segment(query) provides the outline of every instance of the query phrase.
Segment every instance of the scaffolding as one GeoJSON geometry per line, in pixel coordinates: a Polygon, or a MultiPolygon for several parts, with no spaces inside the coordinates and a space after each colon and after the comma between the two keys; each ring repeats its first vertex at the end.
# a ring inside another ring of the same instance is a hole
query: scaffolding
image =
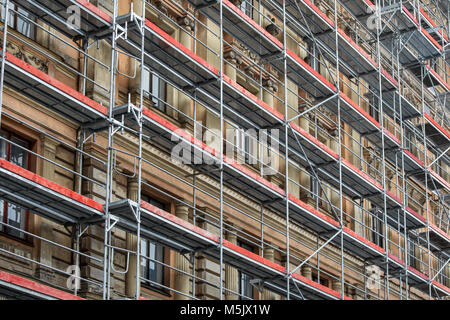
{"type": "MultiPolygon", "coordinates": [[[[75,170],[0,134],[0,144],[16,148],[42,164],[49,163],[73,178],[73,189],[61,186],[1,156],[0,161],[0,199],[58,224],[72,239],[70,247],[1,221],[0,225],[70,254],[77,269],[86,260],[103,267],[102,281],[75,274],[81,285],[70,291],[59,283],[40,284],[7,271],[0,271],[0,294],[17,298],[50,299],[78,299],[83,285],[92,286],[103,299],[126,298],[114,291],[114,275],[134,272],[135,286],[134,299],[141,299],[140,283],[147,283],[189,299],[199,299],[198,286],[206,285],[217,290],[219,300],[230,296],[251,299],[227,284],[226,274],[231,267],[249,275],[261,297],[293,299],[440,299],[450,296],[449,177],[448,173],[450,141],[447,98],[450,92],[449,55],[450,8],[448,1],[356,0],[270,0],[248,1],[217,1],[195,0],[169,2],[185,20],[181,23],[169,15],[160,1],[132,0],[125,14],[119,0],[112,0],[109,14],[85,0],[3,0],[0,90],[0,121],[18,123],[75,153],[75,170]],[[65,140],[4,106],[5,92],[17,92],[77,126],[77,142],[65,140]],[[29,39],[12,30],[10,19],[19,19],[80,56],[78,67],[41,50],[29,39]],[[23,46],[80,78],[77,91],[59,81],[14,52],[16,46],[23,46]],[[141,276],[141,261],[148,261],[190,279],[187,293],[141,276]],[[189,209],[188,219],[183,219],[142,200],[143,189],[154,191],[189,209]],[[153,95],[145,85],[147,72],[158,77],[193,108],[181,108],[168,99],[153,95]],[[141,238],[163,245],[189,266],[176,267],[142,253],[141,238]],[[80,250],[82,238],[93,226],[103,231],[103,252],[101,256],[80,250]],[[143,171],[157,172],[189,192],[191,199],[180,198],[144,177],[143,171]],[[145,150],[152,145],[170,156],[181,145],[176,172],[160,165],[145,150]],[[219,263],[217,283],[195,270],[201,256],[219,263]],[[257,139],[257,157],[240,138],[225,135],[228,128],[258,133],[243,140],[257,139]],[[119,177],[134,180],[136,195],[118,196],[115,189],[119,177]],[[135,236],[135,248],[115,245],[114,232],[117,228],[135,236]],[[250,234],[244,228],[229,222],[230,212],[256,226],[261,235],[250,234]],[[135,82],[134,92],[123,97],[118,94],[119,78],[135,82]],[[251,210],[235,204],[226,190],[231,190],[253,202],[251,210]],[[103,191],[104,199],[82,195],[86,183],[103,191]],[[229,240],[228,234],[251,243],[259,253],[254,253],[229,240]],[[77,27],[68,28],[69,7],[79,11],[77,27]],[[107,42],[110,53],[106,63],[94,53],[107,42]],[[104,169],[102,179],[85,169],[86,162],[104,169]],[[104,160],[87,145],[103,144],[107,155],[104,160]],[[216,207],[214,214],[199,204],[198,198],[209,199],[216,207]],[[214,127],[202,123],[200,115],[206,113],[219,124],[214,127]],[[269,249],[284,259],[280,264],[263,254],[269,249]],[[118,254],[125,256],[125,268],[120,270],[114,261],[118,254]],[[106,84],[96,81],[94,70],[107,76],[106,84]],[[127,74],[120,64],[125,57],[132,62],[127,74]],[[183,43],[168,33],[168,29],[179,30],[183,43]],[[210,47],[204,36],[216,39],[219,46],[210,47]],[[307,233],[306,239],[293,235],[300,228],[307,233]],[[91,98],[93,92],[101,92],[102,99],[91,98]],[[333,282],[332,288],[321,281],[321,277],[333,282]],[[236,67],[237,60],[245,60],[244,67],[236,67]],[[267,239],[281,239],[282,247],[267,239]],[[333,273],[323,265],[337,265],[333,273]],[[371,270],[380,270],[375,281],[371,270]],[[240,48],[233,41],[246,44],[240,48]]],[[[73,273],[0,247],[0,253],[52,271],[68,279],[73,273]]]]}

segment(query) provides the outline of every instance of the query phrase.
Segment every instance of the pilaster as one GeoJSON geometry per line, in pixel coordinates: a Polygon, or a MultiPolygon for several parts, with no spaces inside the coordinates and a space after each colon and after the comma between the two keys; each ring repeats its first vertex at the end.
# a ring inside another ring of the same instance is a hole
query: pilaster
{"type": "MultiPolygon", "coordinates": [[[[56,150],[59,143],[51,139],[47,136],[41,135],[42,156],[54,162],[56,158],[56,150]]],[[[40,263],[48,266],[52,266],[53,254],[53,246],[49,243],[45,241],[39,241],[38,258],[40,263]]],[[[37,228],[39,236],[51,241],[54,239],[53,228],[53,223],[45,218],[37,217],[37,228]]],[[[42,159],[41,166],[41,176],[51,181],[55,181],[55,165],[48,161],[42,159]]],[[[53,282],[55,279],[55,272],[51,269],[44,266],[37,266],[35,272],[37,278],[49,282],[53,282]]]]}
{"type": "MultiPolygon", "coordinates": [[[[234,292],[238,292],[239,288],[238,280],[238,270],[226,264],[225,269],[225,287],[230,290],[234,292]]],[[[233,233],[228,232],[226,235],[226,240],[227,240],[234,244],[237,244],[237,235],[233,233]]],[[[226,291],[225,294],[225,299],[228,300],[237,300],[238,296],[230,292],[226,291]]]]}
{"type": "MultiPolygon", "coordinates": [[[[175,271],[175,281],[174,288],[178,291],[189,295],[190,291],[190,277],[186,274],[175,271]]],[[[177,252],[175,255],[175,269],[188,273],[190,273],[190,266],[189,262],[186,257],[177,252]]],[[[185,221],[188,221],[189,213],[189,207],[183,204],[179,203],[176,207],[175,215],[179,218],[185,221]]],[[[175,292],[175,300],[188,300],[189,298],[188,296],[175,292]]]]}

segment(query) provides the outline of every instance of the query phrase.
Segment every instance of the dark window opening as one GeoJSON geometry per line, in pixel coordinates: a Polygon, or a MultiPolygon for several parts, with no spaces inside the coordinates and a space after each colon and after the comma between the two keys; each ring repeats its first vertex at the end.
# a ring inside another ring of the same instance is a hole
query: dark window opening
{"type": "Polygon", "coordinates": [[[384,233],[383,222],[380,217],[381,217],[382,213],[379,209],[372,209],[371,212],[372,221],[372,225],[373,243],[374,243],[384,249],[384,233]]]}
{"type": "Polygon", "coordinates": [[[320,276],[320,282],[319,282],[319,278],[318,275],[313,273],[312,276],[312,280],[317,283],[320,283],[322,285],[326,287],[330,286],[329,285],[329,280],[325,278],[322,276],[320,276]]]}

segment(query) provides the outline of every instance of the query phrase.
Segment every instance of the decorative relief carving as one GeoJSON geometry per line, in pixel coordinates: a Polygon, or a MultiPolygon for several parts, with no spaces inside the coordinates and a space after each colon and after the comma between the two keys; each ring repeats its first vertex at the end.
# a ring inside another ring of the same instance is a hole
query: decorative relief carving
{"type": "Polygon", "coordinates": [[[41,58],[37,56],[32,52],[28,51],[26,47],[22,46],[19,45],[12,42],[8,42],[7,45],[7,51],[16,57],[22,60],[36,68],[45,73],[48,73],[48,60],[44,60],[41,58]]]}
{"type": "Polygon", "coordinates": [[[279,35],[280,31],[279,27],[275,24],[275,19],[273,18],[271,19],[272,23],[271,23],[264,28],[273,36],[276,37],[279,35]]]}
{"type": "Polygon", "coordinates": [[[188,31],[193,31],[194,29],[195,23],[194,25],[194,20],[187,16],[182,16],[184,17],[178,17],[177,19],[177,23],[182,27],[188,31]]]}
{"type": "Polygon", "coordinates": [[[230,2],[234,5],[239,8],[241,5],[243,1],[244,0],[231,0],[230,2]]]}
{"type": "Polygon", "coordinates": [[[333,129],[328,130],[329,135],[333,137],[337,137],[338,135],[338,130],[337,128],[333,128],[333,129]]]}
{"type": "Polygon", "coordinates": [[[224,53],[224,58],[231,63],[237,66],[240,66],[242,63],[242,56],[237,53],[236,52],[232,47],[228,47],[224,53]]]}
{"type": "Polygon", "coordinates": [[[273,92],[278,92],[278,86],[275,81],[270,78],[263,80],[263,86],[268,89],[272,91],[273,92]]]}
{"type": "Polygon", "coordinates": [[[155,3],[154,3],[156,7],[163,15],[168,16],[169,16],[169,12],[168,7],[163,1],[155,1],[155,3]]]}
{"type": "MultiPolygon", "coordinates": [[[[337,129],[336,125],[334,121],[336,120],[336,116],[324,106],[322,105],[317,108],[319,112],[317,113],[316,113],[318,120],[319,125],[326,130],[337,134],[337,129]]],[[[311,113],[309,113],[313,116],[315,114],[311,113]]]]}

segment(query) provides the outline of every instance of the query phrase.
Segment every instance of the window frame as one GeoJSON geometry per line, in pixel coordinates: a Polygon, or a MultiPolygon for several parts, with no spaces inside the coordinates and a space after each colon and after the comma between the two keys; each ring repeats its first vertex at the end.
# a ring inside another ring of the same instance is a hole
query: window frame
{"type": "Polygon", "coordinates": [[[251,0],[242,0],[241,4],[238,6],[238,10],[239,9],[250,18],[253,19],[253,1],[251,0]]]}
{"type": "Polygon", "coordinates": [[[312,272],[311,278],[312,280],[313,281],[322,285],[326,287],[330,287],[331,281],[330,281],[331,279],[322,275],[320,277],[320,282],[318,281],[319,279],[318,274],[316,272],[312,272]]]}
{"type": "MultiPolygon", "coordinates": [[[[238,300],[248,300],[255,299],[255,290],[254,286],[250,284],[251,279],[252,280],[251,276],[240,270],[238,270],[238,294],[239,292],[238,300]],[[246,285],[246,289],[244,293],[244,289],[243,284],[247,281],[246,285]],[[249,291],[252,294],[248,294],[249,291]],[[244,295],[245,297],[241,296],[244,295]]],[[[238,240],[237,243],[238,246],[251,252],[254,252],[254,248],[248,244],[244,242],[238,240]]]]}
{"type": "MultiPolygon", "coordinates": [[[[9,141],[1,140],[0,144],[5,144],[6,152],[5,156],[5,160],[19,166],[18,164],[11,162],[11,150],[13,146],[10,142],[13,142],[17,144],[22,143],[27,150],[31,150],[32,142],[16,133],[0,128],[0,134],[9,141]],[[19,140],[18,142],[14,142],[13,139],[19,140]]],[[[19,236],[9,233],[8,228],[9,202],[5,200],[1,200],[3,203],[3,208],[0,207],[2,213],[1,217],[2,221],[5,225],[0,225],[0,235],[7,236],[20,241],[30,242],[30,238],[27,234],[20,232],[23,236],[19,236]]],[[[23,214],[24,216],[23,231],[29,232],[30,228],[30,211],[20,208],[25,211],[23,214]]],[[[25,162],[26,162],[25,166],[20,166],[26,170],[30,170],[31,166],[31,157],[25,150],[26,158],[25,162]]],[[[15,231],[17,230],[11,229],[15,231]]]]}
{"type": "MultiPolygon", "coordinates": [[[[146,280],[141,280],[141,285],[145,288],[165,294],[168,294],[167,289],[162,286],[166,286],[167,277],[166,276],[166,267],[161,264],[153,262],[155,265],[155,272],[159,272],[160,280],[158,282],[158,273],[156,276],[156,280],[151,279],[150,266],[152,262],[146,258],[144,258],[145,263],[145,267],[146,273],[142,274],[143,270],[142,259],[140,263],[141,272],[140,277],[146,280]],[[153,281],[149,282],[148,280],[153,281]]],[[[141,239],[141,243],[140,246],[142,255],[142,242],[145,242],[146,246],[146,251],[145,256],[152,259],[157,260],[165,264],[168,257],[166,253],[166,248],[163,246],[147,239],[141,239]],[[150,251],[151,245],[155,245],[155,258],[151,257],[150,251]],[[160,259],[158,259],[158,251],[160,254],[160,259]]],[[[140,199],[163,210],[167,210],[169,204],[147,194],[142,194],[140,199]]]]}
{"type": "MultiPolygon", "coordinates": [[[[29,22],[25,19],[19,16],[21,13],[25,15],[26,14],[28,19],[33,20],[35,23],[35,18],[32,13],[28,11],[13,3],[10,3],[10,5],[9,11],[13,19],[9,19],[8,27],[13,29],[22,35],[32,40],[36,40],[36,34],[37,26],[33,23],[29,22]],[[18,28],[18,22],[21,18],[22,23],[30,26],[29,33],[24,32],[18,28]],[[14,10],[14,12],[10,11],[10,10],[14,10]]],[[[0,11],[0,21],[4,22],[6,14],[6,10],[2,8],[0,11]]]]}
{"type": "Polygon", "coordinates": [[[154,108],[158,110],[163,113],[167,113],[168,108],[166,103],[168,91],[167,84],[164,80],[153,73],[147,68],[143,68],[145,85],[143,89],[145,95],[152,103],[154,108]],[[156,78],[158,81],[158,86],[154,92],[154,82],[156,78]],[[157,90],[157,95],[154,94],[157,90]]]}

